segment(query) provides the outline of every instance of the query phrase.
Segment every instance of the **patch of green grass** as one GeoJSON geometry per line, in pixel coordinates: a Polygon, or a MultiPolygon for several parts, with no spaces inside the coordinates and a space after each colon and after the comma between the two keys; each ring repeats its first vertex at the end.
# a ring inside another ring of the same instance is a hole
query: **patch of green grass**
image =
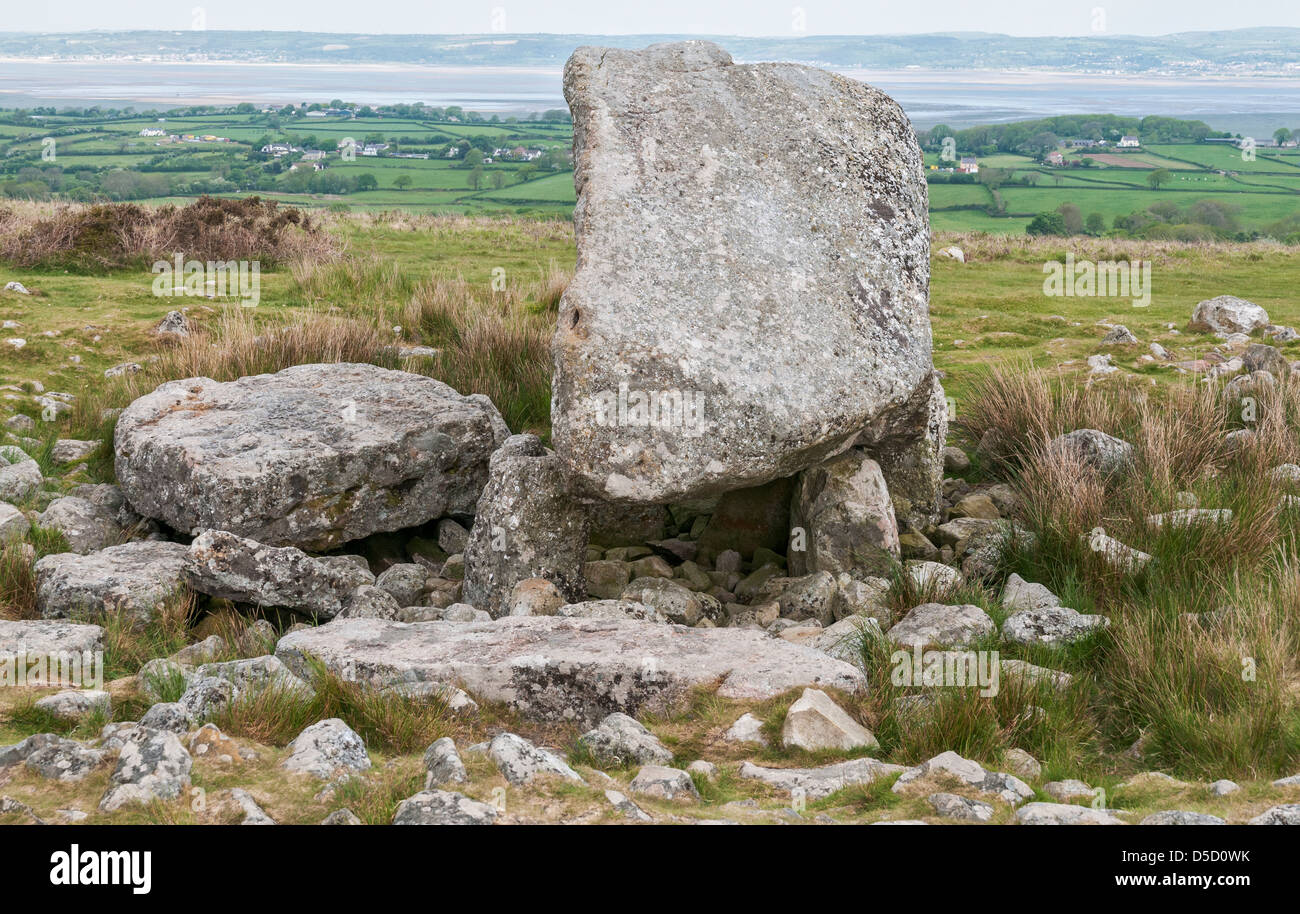
{"type": "Polygon", "coordinates": [[[365,825],[391,825],[399,803],[424,789],[424,772],[412,771],[409,765],[371,772],[367,776],[348,778],[338,785],[331,805],[337,809],[349,808],[365,825]]]}

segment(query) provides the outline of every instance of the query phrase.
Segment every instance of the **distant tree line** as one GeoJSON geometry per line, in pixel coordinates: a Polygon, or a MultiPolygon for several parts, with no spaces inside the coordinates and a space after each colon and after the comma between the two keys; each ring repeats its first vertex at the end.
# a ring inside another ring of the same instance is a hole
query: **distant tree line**
{"type": "Polygon", "coordinates": [[[926,151],[942,151],[944,138],[952,137],[955,141],[956,149],[963,153],[987,156],[999,153],[1014,153],[1038,157],[1059,147],[1065,139],[1105,140],[1110,144],[1126,135],[1137,135],[1143,144],[1193,142],[1215,137],[1227,137],[1231,134],[1214,130],[1203,122],[1156,116],[1139,118],[1091,114],[1062,116],[1000,124],[987,125],[955,130],[942,123],[918,133],[918,140],[926,151]]]}

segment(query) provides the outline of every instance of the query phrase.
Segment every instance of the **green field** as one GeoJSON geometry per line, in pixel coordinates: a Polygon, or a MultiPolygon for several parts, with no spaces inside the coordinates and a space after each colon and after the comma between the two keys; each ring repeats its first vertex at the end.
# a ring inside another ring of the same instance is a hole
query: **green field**
{"type": "Polygon", "coordinates": [[[361,211],[402,207],[419,212],[458,212],[524,210],[544,215],[567,215],[575,199],[566,155],[572,141],[569,124],[556,122],[472,123],[404,117],[315,117],[254,113],[164,117],[51,117],[26,128],[8,123],[0,134],[0,184],[11,197],[26,198],[57,194],[81,200],[94,199],[112,185],[109,199],[159,201],[157,181],[172,191],[169,197],[261,195],[309,208],[343,204],[361,211]],[[268,141],[325,151],[323,172],[300,160],[301,152],[276,159],[258,151],[268,141]],[[373,140],[390,146],[378,156],[358,155],[346,162],[339,153],[339,142],[349,139],[360,146],[373,140]],[[448,147],[467,142],[492,161],[475,168],[458,157],[448,158],[448,147]],[[170,135],[217,136],[230,142],[191,141],[139,136],[143,128],[166,130],[170,135]],[[131,183],[112,176],[117,172],[157,176],[146,192],[130,194],[131,183]],[[492,155],[497,144],[508,151],[521,147],[537,154],[534,161],[492,155]],[[47,157],[46,137],[54,138],[54,159],[47,157]],[[429,156],[425,158],[398,157],[398,152],[429,156]],[[296,176],[291,168],[296,162],[305,173],[296,176]]]}
{"type": "MultiPolygon", "coordinates": [[[[200,195],[235,196],[258,195],[310,209],[344,208],[363,213],[398,208],[417,213],[516,213],[568,218],[576,199],[566,155],[573,139],[568,123],[533,121],[510,123],[462,122],[405,116],[363,117],[212,113],[165,117],[51,117],[37,125],[0,124],[0,188],[15,198],[39,198],[44,168],[62,172],[47,192],[76,200],[97,199],[103,188],[110,188],[109,200],[179,201],[200,195]],[[547,158],[526,163],[499,156],[475,169],[445,154],[449,146],[470,141],[491,152],[496,146],[537,150],[547,158]],[[295,154],[276,160],[257,151],[269,140],[325,151],[324,170],[317,172],[295,154]],[[336,147],[347,137],[357,142],[384,141],[391,147],[382,154],[343,161],[336,147]],[[222,136],[231,142],[165,142],[138,134],[144,128],[162,128],[175,135],[222,136]],[[41,158],[45,137],[54,136],[57,155],[52,163],[41,158]],[[396,157],[393,152],[428,154],[428,159],[396,157]]],[[[977,157],[982,172],[968,183],[948,183],[928,167],[945,165],[933,149],[925,153],[933,230],[1022,234],[1036,214],[1056,211],[1067,203],[1104,219],[1103,231],[1115,229],[1115,220],[1172,204],[1184,211],[1205,200],[1228,212],[1231,222],[1219,237],[1245,239],[1273,230],[1289,238],[1300,215],[1300,149],[1260,149],[1253,161],[1244,161],[1239,150],[1209,143],[1169,143],[1132,151],[1063,149],[1068,165],[1052,168],[1030,156],[1005,151],[977,157]],[[1157,191],[1147,183],[1157,168],[1168,176],[1157,191]]]]}

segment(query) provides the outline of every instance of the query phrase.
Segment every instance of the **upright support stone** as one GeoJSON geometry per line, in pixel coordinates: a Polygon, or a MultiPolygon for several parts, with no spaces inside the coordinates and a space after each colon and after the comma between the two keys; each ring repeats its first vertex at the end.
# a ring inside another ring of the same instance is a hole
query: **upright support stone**
{"type": "Polygon", "coordinates": [[[556,586],[569,603],[586,598],[583,573],[589,530],[589,511],[569,490],[567,478],[559,459],[545,448],[534,434],[511,436],[490,458],[488,480],[477,506],[474,524],[466,547],[463,601],[498,617],[508,614],[507,601],[517,582],[532,578],[544,578],[556,586]]]}
{"type": "Polygon", "coordinates": [[[917,389],[902,408],[888,412],[864,431],[857,442],[880,466],[901,529],[922,533],[926,527],[939,521],[942,514],[941,489],[944,472],[942,452],[946,443],[949,406],[937,373],[932,373],[928,381],[917,389]]]}
{"type": "Polygon", "coordinates": [[[879,465],[862,451],[854,449],[800,475],[791,507],[791,538],[787,557],[791,574],[797,576],[819,571],[863,577],[885,575],[900,556],[899,534],[888,490],[879,465]]]}

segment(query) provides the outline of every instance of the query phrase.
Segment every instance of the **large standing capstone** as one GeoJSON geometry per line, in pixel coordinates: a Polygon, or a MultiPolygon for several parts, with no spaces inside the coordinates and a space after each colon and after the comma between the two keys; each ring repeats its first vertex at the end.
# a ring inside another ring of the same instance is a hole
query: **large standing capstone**
{"type": "Polygon", "coordinates": [[[209,528],[234,533],[268,545],[291,545],[320,552],[372,533],[414,526],[448,514],[471,514],[487,478],[489,456],[510,432],[487,397],[461,395],[446,384],[424,376],[362,364],[340,363],[303,365],[225,383],[199,378],[169,382],[131,404],[119,417],[115,434],[116,474],[131,507],[186,534],[209,528]]]}
{"type": "Polygon", "coordinates": [[[735,65],[725,51],[709,42],[681,42],[636,51],[587,47],[576,50],[565,67],[564,90],[574,116],[577,269],[561,303],[554,345],[553,442],[582,494],[625,503],[666,502],[750,487],[799,472],[845,450],[865,431],[928,401],[933,378],[928,307],[929,250],[926,189],[919,148],[900,106],[878,90],[824,71],[791,64],[735,65]]]}

